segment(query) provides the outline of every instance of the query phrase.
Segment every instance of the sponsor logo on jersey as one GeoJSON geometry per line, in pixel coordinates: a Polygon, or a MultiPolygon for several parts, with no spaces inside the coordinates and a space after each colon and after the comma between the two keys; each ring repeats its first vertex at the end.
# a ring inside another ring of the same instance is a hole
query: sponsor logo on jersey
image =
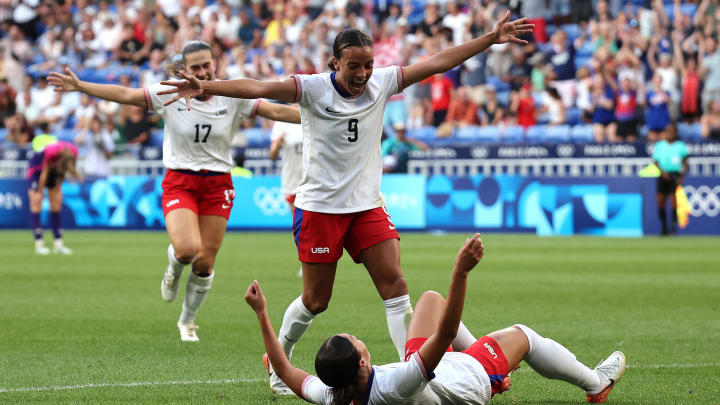
{"type": "Polygon", "coordinates": [[[222,209],[226,209],[230,208],[230,205],[224,204],[221,205],[222,209]]]}
{"type": "Polygon", "coordinates": [[[226,116],[228,112],[228,110],[226,109],[221,110],[217,111],[215,115],[218,116],[226,116]]]}
{"type": "Polygon", "coordinates": [[[484,347],[489,351],[490,355],[492,355],[494,359],[497,359],[498,357],[496,353],[492,347],[487,343],[484,343],[484,347]]]}
{"type": "Polygon", "coordinates": [[[166,204],[166,207],[170,207],[179,203],[180,202],[179,199],[175,199],[170,201],[166,204]]]}
{"type": "Polygon", "coordinates": [[[314,247],[310,249],[313,254],[328,254],[330,253],[330,249],[327,247],[314,247]]]}
{"type": "Polygon", "coordinates": [[[329,107],[326,107],[325,110],[326,111],[330,113],[337,114],[341,113],[339,112],[334,110],[329,107]]]}

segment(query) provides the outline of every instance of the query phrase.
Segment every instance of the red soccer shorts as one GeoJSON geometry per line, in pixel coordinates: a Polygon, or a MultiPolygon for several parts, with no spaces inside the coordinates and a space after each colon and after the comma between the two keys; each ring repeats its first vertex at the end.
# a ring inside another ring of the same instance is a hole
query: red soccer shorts
{"type": "Polygon", "coordinates": [[[390,239],[399,239],[399,235],[391,221],[389,215],[383,206],[370,210],[360,212],[344,214],[333,214],[305,211],[296,207],[293,216],[293,231],[300,261],[307,263],[335,263],[341,258],[343,246],[357,264],[359,261],[359,256],[362,251],[383,241],[390,239]]]}
{"type": "Polygon", "coordinates": [[[173,210],[180,208],[190,209],[198,215],[214,215],[229,218],[235,194],[230,173],[211,172],[207,171],[195,172],[184,170],[175,170],[169,169],[166,174],[162,183],[163,192],[162,201],[164,216],[173,210]]]}
{"type": "MultiPolygon", "coordinates": [[[[469,347],[462,352],[468,354],[480,362],[490,378],[492,395],[503,392],[502,385],[503,379],[509,374],[509,366],[504,354],[495,340],[487,335],[479,339],[469,347]]],[[[413,353],[417,352],[420,348],[429,338],[414,338],[407,341],[405,347],[405,361],[407,361],[413,353]]],[[[451,352],[453,347],[449,347],[446,351],[451,352]]]]}

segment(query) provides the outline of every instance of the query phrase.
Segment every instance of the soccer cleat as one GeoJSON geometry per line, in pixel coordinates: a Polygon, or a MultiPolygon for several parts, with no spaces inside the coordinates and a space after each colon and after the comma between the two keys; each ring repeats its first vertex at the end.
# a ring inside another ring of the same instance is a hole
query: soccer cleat
{"type": "Polygon", "coordinates": [[[198,342],[199,338],[196,333],[196,331],[199,327],[193,323],[183,323],[178,320],[177,327],[180,334],[181,341],[186,342],[198,342]]]}
{"type": "Polygon", "coordinates": [[[61,246],[54,246],[53,252],[54,254],[71,255],[73,254],[73,251],[63,245],[59,245],[61,246]]]}
{"type": "Polygon", "coordinates": [[[267,353],[264,353],[262,359],[265,369],[268,374],[270,383],[270,387],[273,392],[278,395],[295,395],[293,391],[282,381],[272,369],[269,360],[267,353]]]}
{"type": "Polygon", "coordinates": [[[161,291],[162,299],[166,302],[172,302],[176,297],[178,292],[178,288],[180,279],[180,275],[175,275],[170,265],[168,265],[161,281],[161,291]]]}
{"type": "Polygon", "coordinates": [[[614,351],[611,355],[596,366],[594,370],[600,377],[602,381],[607,381],[606,385],[598,393],[586,393],[586,400],[590,403],[604,403],[617,382],[621,379],[624,374],[626,367],[626,362],[624,354],[619,351],[614,351]]]}
{"type": "Polygon", "coordinates": [[[40,255],[49,255],[50,253],[50,249],[45,246],[36,246],[35,249],[35,254],[40,255]]]}

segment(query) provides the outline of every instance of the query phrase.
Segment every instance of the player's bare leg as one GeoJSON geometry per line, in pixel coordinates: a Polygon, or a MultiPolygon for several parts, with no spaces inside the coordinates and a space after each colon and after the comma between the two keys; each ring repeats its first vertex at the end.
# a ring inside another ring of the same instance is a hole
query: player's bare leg
{"type": "Polygon", "coordinates": [[[43,191],[28,189],[29,206],[31,214],[31,225],[35,243],[35,253],[39,255],[48,255],[51,251],[44,245],[43,235],[43,231],[40,218],[42,207],[43,191]]]}
{"type": "Polygon", "coordinates": [[[62,200],[61,182],[59,180],[55,187],[48,189],[48,197],[50,205],[50,220],[54,238],[54,244],[53,253],[60,254],[68,255],[72,254],[72,250],[64,246],[62,238],[61,218],[62,200]]]}
{"type": "MultiPolygon", "coordinates": [[[[434,291],[426,291],[420,297],[415,306],[415,310],[409,325],[407,333],[407,340],[418,338],[427,338],[436,332],[443,314],[446,303],[445,298],[440,294],[434,291]]],[[[456,337],[452,342],[453,350],[458,351],[465,350],[477,340],[461,320],[456,337]]]]}
{"type": "Polygon", "coordinates": [[[181,340],[194,342],[199,340],[196,332],[197,328],[194,322],[197,312],[208,294],[214,277],[214,262],[223,240],[227,224],[227,220],[222,216],[204,215],[199,217],[199,228],[201,240],[201,248],[192,265],[192,271],[187,280],[185,296],[180,317],[177,324],[181,340]]]}
{"type": "MultiPolygon", "coordinates": [[[[337,263],[302,263],[303,293],[290,304],[285,313],[282,324],[278,333],[278,339],[286,355],[290,360],[294,346],[310,325],[315,316],[327,309],[332,293],[336,271],[337,263]]],[[[271,389],[278,395],[295,395],[273,371],[265,355],[263,361],[270,378],[271,389]]]]}
{"type": "Polygon", "coordinates": [[[382,298],[386,309],[386,317],[389,333],[400,359],[404,360],[404,351],[408,326],[413,313],[406,282],[403,277],[400,265],[400,251],[398,239],[393,238],[378,243],[364,250],[359,254],[358,258],[366,268],[375,285],[378,292],[382,298]]]}
{"type": "Polygon", "coordinates": [[[669,229],[667,223],[666,206],[667,196],[666,194],[656,193],[656,199],[658,212],[658,216],[660,220],[661,224],[661,235],[669,235],[669,229]]]}
{"type": "Polygon", "coordinates": [[[185,266],[191,264],[200,251],[202,244],[198,217],[192,210],[185,208],[179,208],[168,213],[165,218],[166,222],[166,227],[171,243],[168,248],[168,263],[161,284],[161,294],[164,301],[169,302],[173,301],[177,295],[179,285],[179,281],[185,266]]]}

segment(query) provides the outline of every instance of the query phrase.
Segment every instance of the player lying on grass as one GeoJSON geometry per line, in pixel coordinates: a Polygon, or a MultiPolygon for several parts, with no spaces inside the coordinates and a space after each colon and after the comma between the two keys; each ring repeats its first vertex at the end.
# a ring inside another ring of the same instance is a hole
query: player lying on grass
{"type": "Polygon", "coordinates": [[[527,326],[519,324],[488,334],[466,347],[449,346],[455,340],[463,309],[468,275],[485,253],[480,235],[476,234],[459,249],[455,262],[447,300],[436,292],[426,291],[418,301],[408,331],[405,362],[374,366],[370,362],[370,354],[363,342],[354,336],[344,333],[335,335],[326,340],[318,351],[315,361],[316,377],[291,365],[276,337],[266,309],[266,301],[257,281],[252,282],[244,298],[257,314],[267,352],[277,374],[299,397],[316,404],[487,404],[494,394],[506,391],[510,385],[509,373],[524,359],[535,371],[547,378],[563,380],[584,389],[588,403],[603,402],[625,371],[625,359],[622,352],[614,352],[593,370],[577,361],[575,355],[553,340],[542,337],[527,326]]]}

